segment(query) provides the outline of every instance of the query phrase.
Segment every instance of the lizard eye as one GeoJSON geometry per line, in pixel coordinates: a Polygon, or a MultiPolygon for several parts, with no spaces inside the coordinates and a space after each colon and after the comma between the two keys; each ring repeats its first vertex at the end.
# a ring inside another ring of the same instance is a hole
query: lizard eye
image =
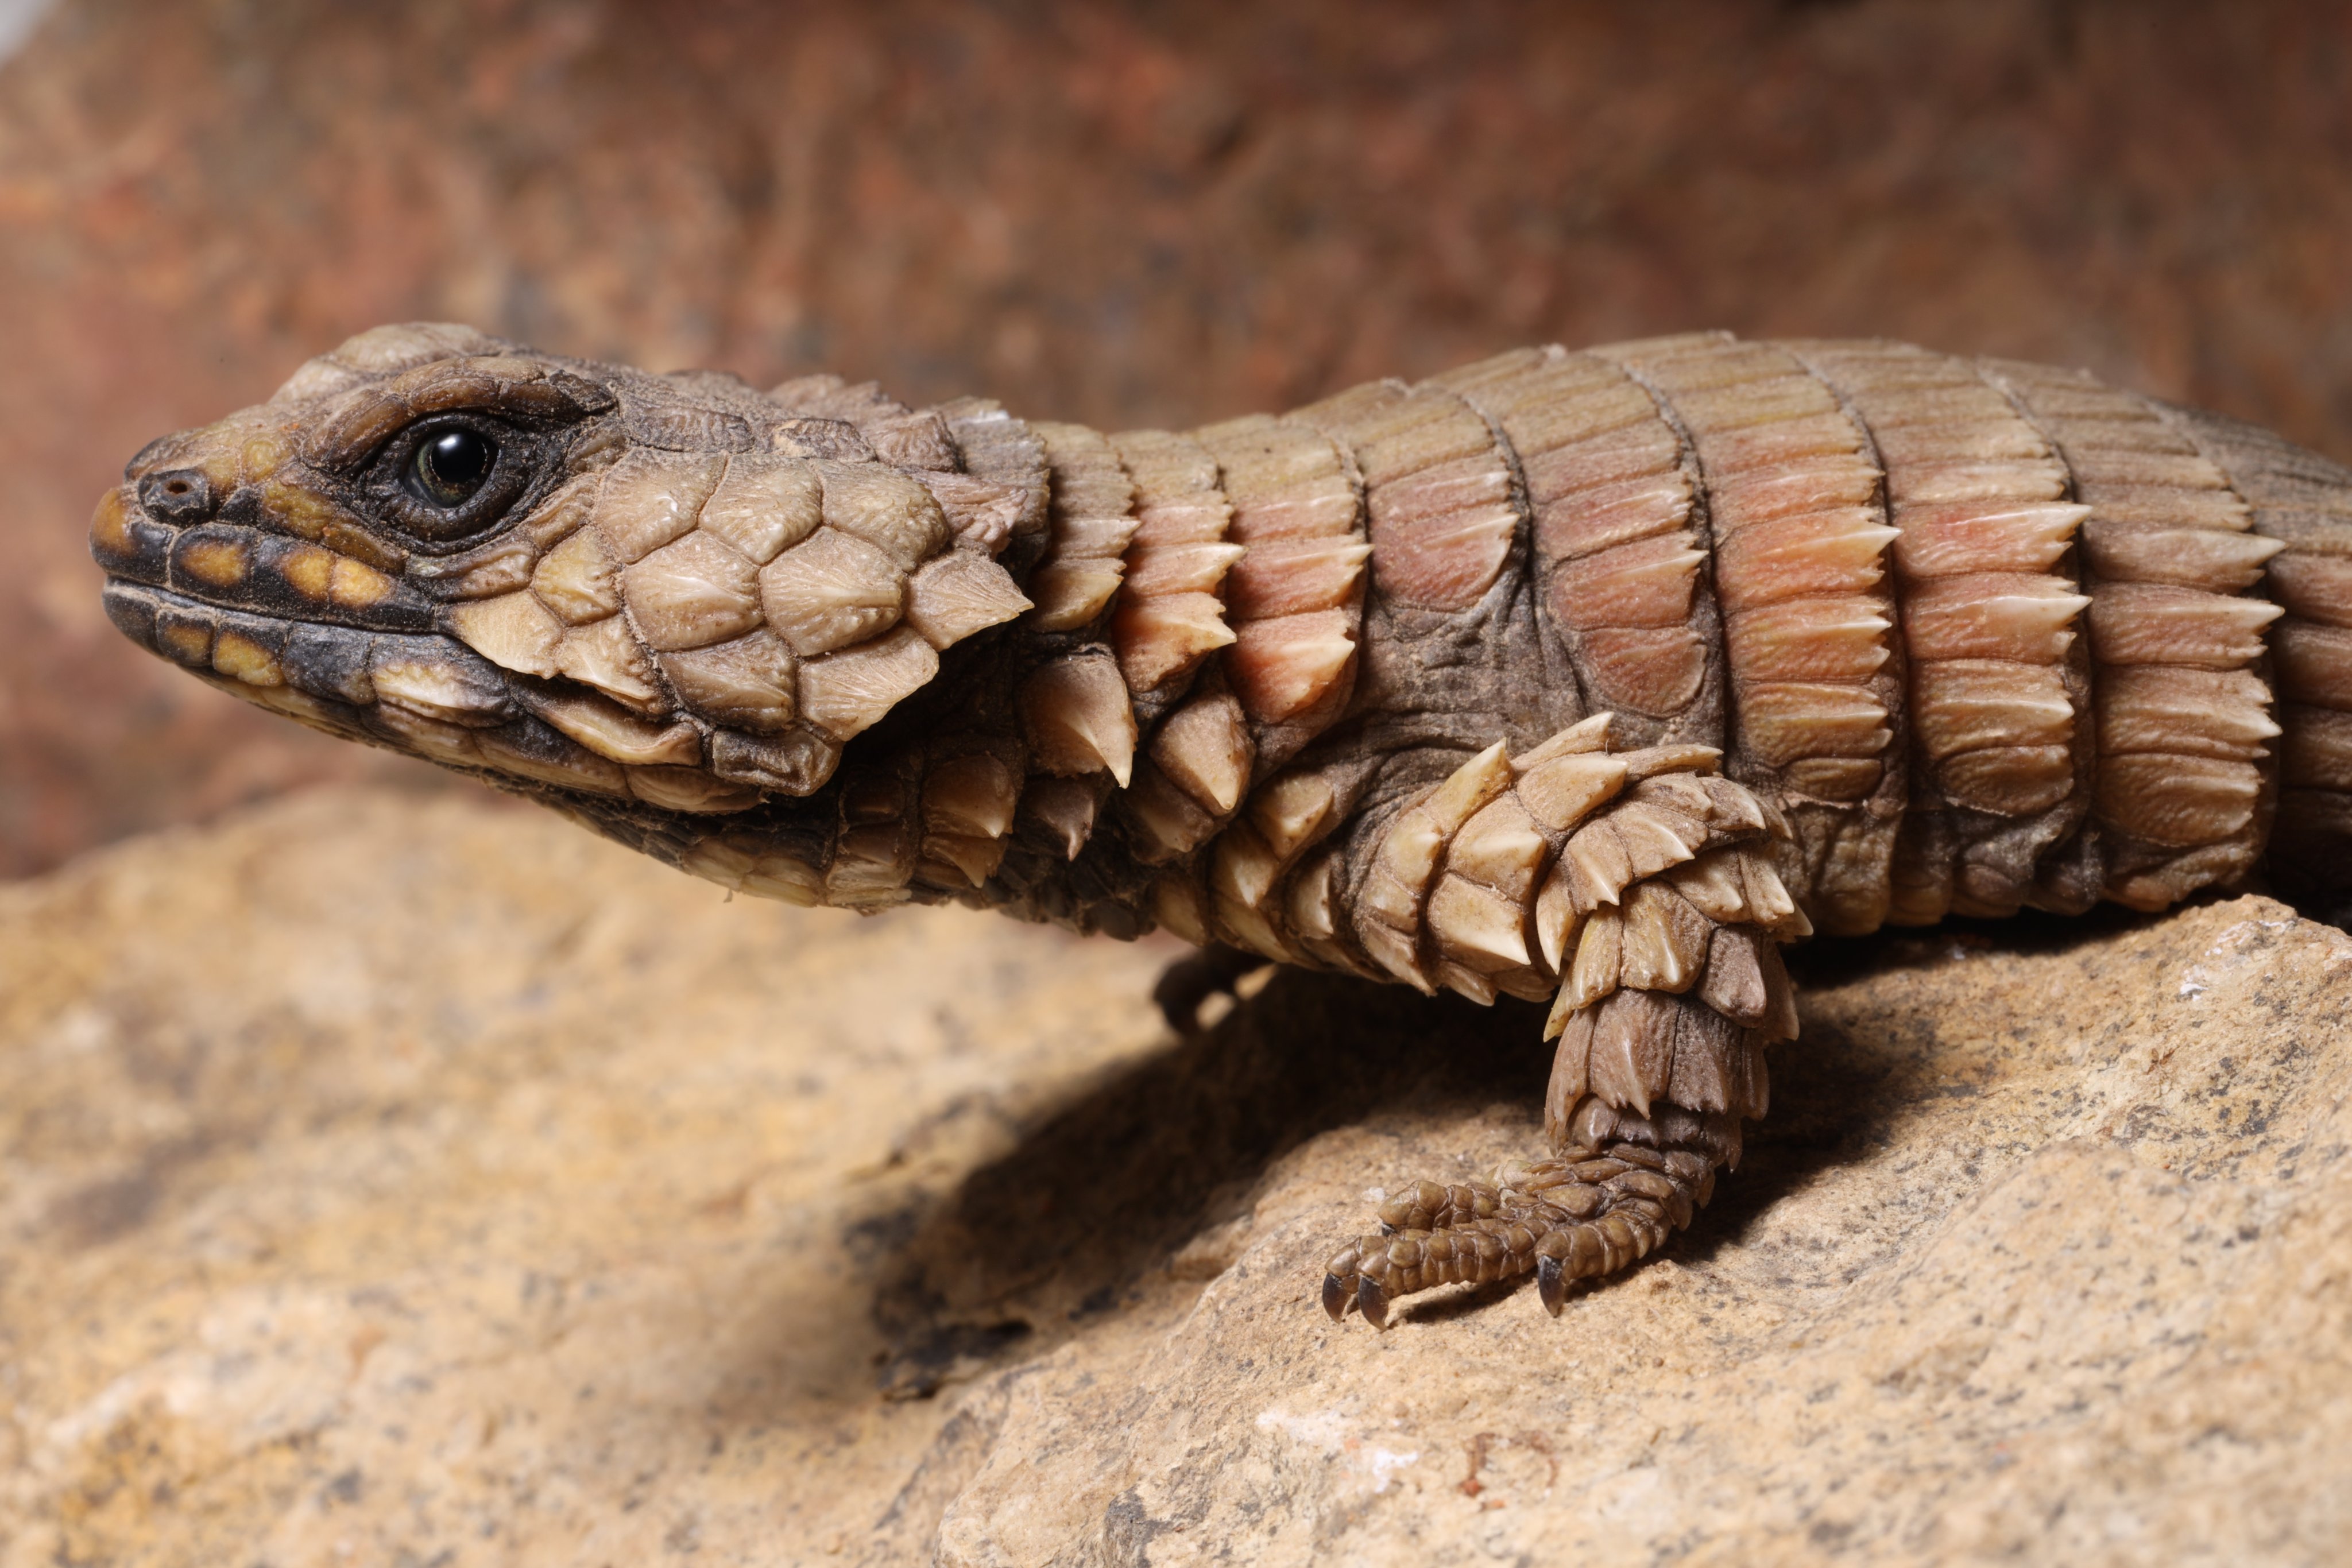
{"type": "Polygon", "coordinates": [[[457,546],[477,538],[497,525],[526,496],[547,466],[548,444],[544,436],[470,412],[436,414],[400,434],[383,449],[360,483],[372,496],[373,513],[387,525],[428,549],[457,546]]]}
{"type": "Polygon", "coordinates": [[[411,486],[419,498],[446,510],[458,507],[480,491],[495,468],[498,450],[489,438],[472,429],[457,427],[429,434],[417,444],[411,465],[411,486]]]}

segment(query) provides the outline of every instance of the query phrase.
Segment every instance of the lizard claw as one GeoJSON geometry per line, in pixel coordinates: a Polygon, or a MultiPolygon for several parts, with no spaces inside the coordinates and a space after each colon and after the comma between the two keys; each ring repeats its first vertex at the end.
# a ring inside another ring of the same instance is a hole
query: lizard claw
{"type": "Polygon", "coordinates": [[[1563,1310],[1568,1282],[1561,1260],[1549,1256],[1539,1256],[1537,1269],[1538,1296],[1544,1310],[1554,1318],[1558,1318],[1563,1310]]]}
{"type": "Polygon", "coordinates": [[[1712,1148],[1654,1147],[1620,1141],[1602,1150],[1588,1147],[1509,1170],[1495,1184],[1413,1184],[1383,1205],[1378,1234],[1360,1235],[1328,1259],[1320,1300],[1335,1323],[1355,1308],[1376,1328],[1385,1328],[1393,1302],[1439,1285],[1482,1284],[1535,1273],[1538,1299],[1549,1315],[1560,1317],[1572,1282],[1615,1272],[1655,1250],[1706,1201],[1722,1155],[1712,1148]]]}

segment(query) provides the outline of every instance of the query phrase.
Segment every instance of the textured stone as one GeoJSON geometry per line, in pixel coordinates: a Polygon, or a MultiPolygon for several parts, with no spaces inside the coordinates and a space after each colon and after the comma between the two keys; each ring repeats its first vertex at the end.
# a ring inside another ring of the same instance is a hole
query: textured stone
{"type": "Polygon", "coordinates": [[[478,799],[320,794],[108,851],[0,894],[0,1563],[849,1562],[982,1563],[1787,1560],[2309,1563],[2352,1551],[2351,939],[2257,897],[2143,917],[1969,926],[1801,951],[1805,1036],[1776,1052],[1774,1112],[1697,1225],[1630,1275],[1576,1293],[1555,1323],[1523,1283],[1415,1298],[1386,1335],[1320,1314],[1320,1260],[1369,1220],[1367,1185],[1529,1153],[1538,1135],[1541,1010],[1279,974],[1199,1040],[1170,1040],[1146,998],[1169,946],[1088,943],[948,910],[852,917],[736,900],[538,815],[478,799]]]}

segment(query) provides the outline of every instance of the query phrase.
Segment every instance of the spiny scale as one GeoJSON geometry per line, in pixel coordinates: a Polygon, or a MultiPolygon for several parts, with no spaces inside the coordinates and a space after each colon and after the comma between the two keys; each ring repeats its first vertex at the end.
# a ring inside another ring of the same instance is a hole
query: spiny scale
{"type": "Polygon", "coordinates": [[[219,687],[319,727],[472,771],[732,890],[867,911],[942,898],[1126,937],[1160,925],[1194,942],[1472,998],[1542,1000],[1558,1049],[1543,1113],[1553,1158],[1481,1185],[1415,1187],[1330,1261],[1324,1303],[1381,1322],[1410,1291],[1531,1273],[1556,1313],[1571,1281],[1624,1267],[1688,1223],[1769,1099],[1766,1051],[1799,1027],[1779,945],[1811,935],[2114,901],[2148,910],[2252,873],[2267,841],[2284,890],[2336,907],[2352,883],[2352,473],[2259,431],[2038,366],[1965,360],[1890,342],[1744,342],[1720,333],[1509,353],[1419,383],[1371,382],[1297,410],[1177,433],[1025,422],[982,399],[923,409],[826,375],[761,392],[706,371],[660,376],[536,352],[458,328],[411,325],[369,332],[304,367],[269,402],[142,451],[91,525],[110,612],[127,634],[219,687]],[[499,454],[476,490],[453,502],[403,477],[424,441],[462,426],[499,454]]]}

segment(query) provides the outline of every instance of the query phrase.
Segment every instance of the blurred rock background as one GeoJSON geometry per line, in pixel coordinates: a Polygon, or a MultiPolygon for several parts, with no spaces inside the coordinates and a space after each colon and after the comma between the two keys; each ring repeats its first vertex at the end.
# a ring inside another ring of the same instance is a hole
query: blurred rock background
{"type": "Polygon", "coordinates": [[[20,0],[1,9],[36,21],[0,78],[0,869],[22,875],[104,840],[331,777],[430,782],[420,767],[367,756],[239,707],[137,654],[103,622],[80,536],[92,500],[147,438],[262,398],[299,360],[383,319],[456,318],[563,351],[773,378],[828,367],[918,400],[980,391],[1024,411],[1112,425],[1209,420],[1547,338],[1575,343],[1714,325],[1753,333],[1872,333],[2084,365],[2129,384],[2263,422],[2342,457],[2352,443],[2352,7],[2086,0],[1629,5],[1490,3],[649,5],[587,0],[457,0],[365,6],[273,0],[62,0],[37,16],[20,0]]]}

